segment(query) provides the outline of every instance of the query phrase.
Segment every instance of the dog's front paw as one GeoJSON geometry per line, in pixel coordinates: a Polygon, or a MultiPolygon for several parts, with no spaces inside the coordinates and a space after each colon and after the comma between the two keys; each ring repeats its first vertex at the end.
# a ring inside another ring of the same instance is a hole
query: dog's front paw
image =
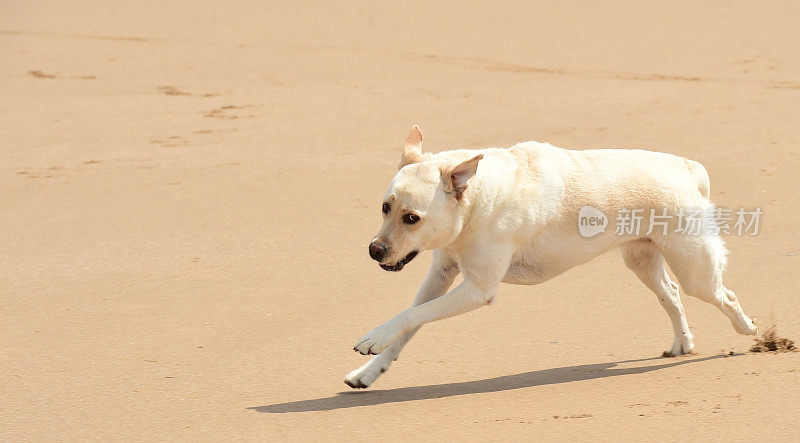
{"type": "Polygon", "coordinates": [[[402,332],[395,326],[393,320],[377,327],[357,341],[353,349],[363,355],[371,354],[375,355],[379,354],[389,346],[398,336],[402,332]]]}
{"type": "Polygon", "coordinates": [[[382,374],[388,369],[390,362],[384,363],[381,361],[375,361],[381,357],[373,357],[373,360],[371,360],[362,366],[346,375],[344,381],[349,387],[356,389],[364,389],[368,387],[382,374]]]}

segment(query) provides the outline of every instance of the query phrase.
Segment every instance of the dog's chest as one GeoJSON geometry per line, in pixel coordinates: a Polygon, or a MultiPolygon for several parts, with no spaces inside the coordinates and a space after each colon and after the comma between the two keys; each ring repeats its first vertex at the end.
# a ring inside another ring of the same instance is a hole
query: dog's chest
{"type": "Polygon", "coordinates": [[[519,284],[539,284],[549,279],[552,271],[543,261],[534,259],[531,257],[515,257],[510,264],[508,269],[502,281],[506,283],[519,284]]]}

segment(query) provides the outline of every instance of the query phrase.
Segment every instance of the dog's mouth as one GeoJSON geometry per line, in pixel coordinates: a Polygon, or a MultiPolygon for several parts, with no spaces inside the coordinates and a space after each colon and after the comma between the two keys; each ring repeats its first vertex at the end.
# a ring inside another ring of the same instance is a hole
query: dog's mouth
{"type": "Polygon", "coordinates": [[[412,251],[401,260],[393,265],[380,264],[379,266],[383,269],[389,271],[396,272],[402,270],[404,266],[416,257],[419,251],[412,251]]]}

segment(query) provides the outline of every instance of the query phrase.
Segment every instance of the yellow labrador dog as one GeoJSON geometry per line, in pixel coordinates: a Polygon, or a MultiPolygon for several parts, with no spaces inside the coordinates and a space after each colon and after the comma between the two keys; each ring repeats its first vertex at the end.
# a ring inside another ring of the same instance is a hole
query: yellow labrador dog
{"type": "Polygon", "coordinates": [[[669,154],[638,150],[605,149],[576,151],[557,148],[546,143],[526,142],[505,149],[451,150],[435,154],[421,153],[422,132],[414,125],[403,149],[399,172],[393,178],[381,204],[384,223],[369,247],[370,256],[385,270],[399,271],[424,249],[435,251],[430,271],[409,308],[359,339],[353,348],[359,353],[376,355],[369,362],[348,374],[344,382],[354,388],[366,388],[387,369],[422,324],[461,314],[493,302],[500,283],[539,284],[618,246],[626,264],[657,297],[671,319],[674,335],[672,346],[665,354],[678,355],[692,352],[694,346],[677,288],[664,267],[667,263],[686,293],[719,307],[739,334],[757,334],[755,322],[744,313],[734,293],[721,283],[727,255],[714,217],[715,207],[709,200],[709,178],[702,164],[669,154]],[[694,210],[693,229],[684,229],[691,219],[683,215],[694,210]],[[464,281],[448,291],[460,271],[464,281]],[[638,224],[625,226],[631,210],[638,224]],[[593,232],[580,231],[588,225],[593,232]],[[616,224],[624,229],[610,230],[616,224]]]}

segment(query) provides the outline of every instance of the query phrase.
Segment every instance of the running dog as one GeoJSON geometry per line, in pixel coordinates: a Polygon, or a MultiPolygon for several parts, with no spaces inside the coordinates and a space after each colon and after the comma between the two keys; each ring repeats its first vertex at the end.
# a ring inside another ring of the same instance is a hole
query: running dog
{"type": "Polygon", "coordinates": [[[668,264],[685,292],[721,309],[739,334],[756,335],[756,323],[744,313],[734,293],[723,285],[722,278],[727,253],[714,218],[715,208],[709,199],[710,185],[707,172],[700,163],[669,154],[639,150],[603,149],[577,151],[561,149],[545,143],[526,142],[507,148],[449,150],[436,154],[422,153],[422,131],[414,125],[403,148],[399,171],[391,182],[381,204],[384,221],[380,230],[369,246],[369,255],[387,271],[400,271],[422,251],[433,250],[432,266],[410,307],[362,337],[353,347],[358,353],[375,355],[370,361],[347,375],[344,382],[354,388],[366,388],[388,369],[402,349],[423,324],[460,314],[494,302],[500,282],[529,285],[542,283],[613,248],[620,247],[626,266],[655,294],[670,317],[675,338],[666,355],[690,354],[694,346],[676,284],[670,279],[664,264],[668,264]],[[639,210],[641,226],[652,226],[648,232],[628,229],[618,233],[604,227],[618,224],[620,209],[639,210]],[[597,235],[581,235],[578,216],[588,207],[596,217],[597,235]],[[700,213],[693,230],[680,230],[681,214],[688,208],[700,213]],[[458,273],[463,274],[463,282],[449,290],[458,273]]]}

